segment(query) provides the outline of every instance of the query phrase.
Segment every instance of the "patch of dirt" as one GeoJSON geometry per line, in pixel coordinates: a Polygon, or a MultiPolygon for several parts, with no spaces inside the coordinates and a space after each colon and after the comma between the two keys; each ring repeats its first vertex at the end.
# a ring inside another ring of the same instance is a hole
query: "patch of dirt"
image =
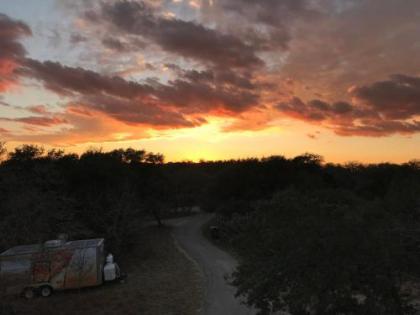
{"type": "Polygon", "coordinates": [[[137,245],[121,257],[115,257],[121,268],[128,276],[125,283],[118,283],[106,284],[98,287],[58,292],[48,298],[37,298],[27,301],[21,298],[13,297],[0,301],[0,314],[28,314],[32,315],[65,314],[121,314],[128,315],[132,314],[153,315],[195,315],[201,313],[203,293],[203,283],[201,275],[192,262],[185,257],[176,247],[169,228],[145,227],[139,233],[137,245]]]}

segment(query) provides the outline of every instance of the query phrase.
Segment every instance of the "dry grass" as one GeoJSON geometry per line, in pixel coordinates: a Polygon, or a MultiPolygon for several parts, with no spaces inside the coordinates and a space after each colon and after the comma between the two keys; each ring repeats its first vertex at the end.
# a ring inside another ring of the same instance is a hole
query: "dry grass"
{"type": "Polygon", "coordinates": [[[200,314],[200,310],[203,296],[202,278],[192,262],[187,259],[175,246],[169,228],[146,227],[139,233],[137,245],[128,253],[122,257],[116,257],[123,270],[128,273],[128,278],[125,283],[108,284],[93,288],[59,292],[48,298],[36,298],[30,301],[26,301],[21,298],[14,297],[5,302],[13,308],[16,314],[38,314],[42,315],[55,314],[121,314],[128,315],[132,314],[153,315],[191,315],[200,314]]]}

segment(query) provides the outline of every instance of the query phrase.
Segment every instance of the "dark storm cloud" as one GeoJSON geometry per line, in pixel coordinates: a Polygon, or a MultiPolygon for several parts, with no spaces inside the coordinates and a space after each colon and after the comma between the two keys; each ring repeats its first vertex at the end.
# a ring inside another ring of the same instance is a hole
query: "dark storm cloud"
{"type": "Polygon", "coordinates": [[[21,70],[21,74],[40,80],[44,83],[45,87],[59,94],[70,95],[75,93],[86,94],[96,94],[105,93],[117,96],[129,98],[143,96],[151,92],[150,87],[137,83],[125,80],[120,77],[111,77],[105,76],[93,71],[80,68],[68,67],[56,62],[47,61],[41,62],[31,59],[27,59],[25,63],[25,68],[21,70]]]}
{"type": "Polygon", "coordinates": [[[26,51],[23,46],[17,41],[22,37],[32,35],[30,28],[22,22],[10,19],[8,16],[0,13],[0,92],[7,89],[16,82],[15,70],[22,58],[24,58],[26,51]]]}
{"type": "MultiPolygon", "coordinates": [[[[65,109],[92,117],[101,113],[129,125],[148,124],[156,127],[192,127],[205,123],[203,116],[216,114],[246,118],[239,124],[241,129],[264,128],[280,115],[330,128],[340,135],[383,136],[399,133],[408,134],[419,132],[420,100],[420,78],[414,75],[419,68],[420,45],[416,44],[420,28],[417,14],[419,5],[417,0],[407,0],[403,4],[395,0],[348,1],[322,0],[225,0],[201,1],[201,7],[193,17],[175,10],[178,18],[169,18],[164,15],[175,7],[188,4],[168,1],[116,1],[104,0],[100,2],[84,2],[78,8],[84,15],[83,27],[69,38],[74,43],[86,42],[81,49],[101,50],[94,58],[106,56],[106,73],[119,73],[126,76],[129,71],[113,71],[121,68],[120,61],[133,62],[136,74],[141,71],[137,61],[141,59],[162,81],[153,78],[142,81],[133,81],[82,68],[71,67],[55,62],[25,59],[25,50],[18,40],[32,33],[25,24],[0,14],[0,92],[21,76],[38,80],[48,89],[71,100],[72,106],[65,109]],[[168,72],[158,72],[161,63],[173,62],[178,64],[166,64],[168,72]],[[404,73],[382,81],[389,73],[404,73]],[[290,96],[296,96],[285,102],[277,103],[290,96]],[[152,69],[146,61],[151,61],[156,67],[152,69]],[[259,110],[265,111],[257,120],[259,110]],[[196,20],[180,20],[191,17],[196,20]]],[[[54,116],[39,109],[30,110],[33,114],[48,118],[54,116]]],[[[30,115],[27,123],[35,122],[30,115]]]]}
{"type": "Polygon", "coordinates": [[[30,29],[25,23],[11,19],[7,16],[0,13],[0,58],[8,58],[19,59],[23,57],[26,52],[23,46],[17,40],[24,36],[28,36],[32,34],[30,29]]]}
{"type": "MultiPolygon", "coordinates": [[[[78,104],[78,109],[88,111],[93,110],[107,115],[127,124],[146,124],[158,127],[193,127],[204,123],[205,119],[195,116],[213,112],[217,113],[220,111],[224,113],[242,112],[258,104],[258,95],[243,89],[235,85],[235,81],[242,81],[233,75],[229,76],[225,71],[220,72],[225,78],[217,83],[213,82],[214,73],[193,71],[179,71],[179,79],[169,81],[166,85],[154,80],[148,80],[142,84],[126,80],[120,77],[109,77],[90,70],[65,66],[55,62],[41,62],[27,58],[20,71],[21,75],[42,81],[46,88],[58,94],[70,97],[73,103],[78,104]]],[[[31,117],[14,121],[30,124],[49,125],[60,122],[47,117],[40,118],[31,117]]],[[[30,108],[32,112],[43,110],[43,108],[30,108]]],[[[251,82],[242,82],[243,85],[250,86],[251,82]]]]}
{"type": "Polygon", "coordinates": [[[258,95],[240,88],[236,81],[248,87],[251,83],[232,74],[222,71],[220,75],[226,77],[215,84],[211,79],[213,75],[193,71],[183,72],[182,77],[164,84],[150,80],[144,84],[128,81],[120,77],[110,77],[102,75],[96,72],[79,68],[68,67],[55,62],[41,62],[27,58],[25,68],[21,70],[22,74],[42,81],[45,87],[59,94],[76,96],[99,95],[103,94],[130,99],[134,98],[153,99],[158,105],[183,107],[187,113],[202,113],[216,109],[222,109],[234,112],[243,111],[249,107],[257,104],[258,95]],[[197,76],[201,76],[206,79],[197,80],[197,76]]]}
{"type": "Polygon", "coordinates": [[[133,125],[142,124],[152,125],[158,127],[171,127],[175,128],[180,127],[192,127],[197,126],[203,123],[203,121],[192,119],[188,119],[182,114],[176,111],[165,108],[162,108],[152,100],[134,99],[136,100],[100,95],[94,95],[83,98],[79,103],[78,108],[83,108],[89,110],[99,111],[124,123],[133,125]]]}
{"type": "MultiPolygon", "coordinates": [[[[169,81],[166,85],[153,80],[148,80],[144,83],[129,81],[117,76],[106,76],[91,70],[66,66],[60,63],[48,61],[42,62],[32,59],[25,59],[23,46],[16,41],[20,35],[30,34],[30,29],[22,23],[12,21],[4,16],[1,23],[9,25],[3,28],[3,37],[13,44],[15,54],[22,57],[16,63],[18,67],[17,74],[21,77],[31,78],[41,81],[46,88],[56,93],[70,98],[74,108],[89,114],[91,110],[103,113],[127,124],[147,124],[159,127],[192,127],[205,123],[205,119],[197,115],[213,112],[240,112],[258,104],[258,95],[252,91],[254,87],[247,69],[235,73],[217,66],[210,70],[200,71],[190,70],[186,71],[179,69],[176,79],[169,81]]],[[[236,38],[224,35],[194,23],[177,20],[165,20],[154,15],[144,5],[132,2],[119,2],[112,6],[105,7],[104,10],[113,17],[112,21],[119,27],[128,31],[138,32],[139,23],[147,27],[148,38],[155,38],[157,43],[162,41],[162,45],[171,50],[181,52],[185,49],[187,56],[212,62],[214,66],[226,57],[235,65],[242,66],[250,62],[254,64],[261,62],[251,51],[247,52],[248,47],[236,38]],[[183,43],[191,37],[191,43],[202,47],[184,47],[183,43]],[[153,30],[153,26],[158,26],[160,30],[153,30]]],[[[13,121],[31,125],[50,126],[65,123],[65,121],[46,112],[40,107],[27,109],[40,115],[14,119],[13,121]]],[[[105,46],[121,52],[140,46],[145,43],[135,36],[129,35],[120,39],[113,36],[104,37],[102,42],[105,46]]],[[[71,37],[74,43],[87,40],[81,33],[71,37]]],[[[97,19],[92,15],[92,20],[97,19]]]]}
{"type": "Polygon", "coordinates": [[[241,112],[258,105],[258,95],[251,92],[233,88],[225,87],[221,85],[212,85],[205,82],[195,81],[196,82],[177,79],[179,80],[170,81],[168,85],[164,85],[158,84],[157,87],[159,98],[164,101],[180,107],[184,107],[185,111],[190,113],[199,112],[203,113],[221,109],[230,112],[241,112]]]}
{"type": "Polygon", "coordinates": [[[345,114],[351,112],[353,109],[352,105],[346,102],[340,101],[333,104],[333,109],[335,113],[340,114],[345,114]]]}
{"type": "Polygon", "coordinates": [[[278,104],[276,108],[285,115],[293,118],[310,122],[328,125],[338,134],[343,135],[384,136],[396,133],[407,134],[415,133],[420,131],[420,121],[416,120],[420,115],[420,78],[403,75],[393,75],[390,80],[375,82],[369,85],[365,85],[353,87],[349,92],[354,99],[354,103],[342,102],[330,103],[320,100],[312,100],[308,102],[304,102],[296,96],[289,101],[278,104]]]}
{"type": "Polygon", "coordinates": [[[220,67],[254,67],[263,65],[262,60],[257,56],[254,48],[233,35],[225,34],[213,29],[208,28],[195,22],[176,19],[171,19],[160,17],[147,5],[143,2],[127,1],[118,1],[111,4],[104,4],[102,10],[102,16],[98,16],[95,12],[88,12],[92,20],[97,22],[100,18],[104,21],[109,21],[122,32],[138,35],[151,41],[160,46],[163,50],[180,55],[184,57],[191,58],[205,62],[209,62],[220,67]]]}
{"type": "Polygon", "coordinates": [[[338,135],[347,136],[353,136],[357,135],[360,136],[379,137],[388,136],[394,134],[404,134],[408,135],[420,132],[420,121],[407,122],[403,121],[397,121],[375,120],[373,121],[363,121],[358,125],[350,125],[352,124],[338,126],[340,127],[334,130],[338,135]]]}
{"type": "Polygon", "coordinates": [[[351,89],[351,94],[359,100],[374,110],[377,110],[387,118],[392,119],[408,119],[420,114],[420,77],[415,77],[404,75],[392,75],[389,80],[376,82],[370,85],[357,87],[351,89]]]}
{"type": "Polygon", "coordinates": [[[82,35],[77,33],[73,33],[72,35],[71,33],[70,39],[70,43],[72,44],[76,44],[80,43],[85,42],[88,40],[85,36],[82,35]]]}
{"type": "Polygon", "coordinates": [[[121,52],[129,51],[129,48],[126,43],[124,43],[118,39],[113,37],[106,37],[102,39],[102,43],[105,47],[121,52]]]}
{"type": "Polygon", "coordinates": [[[317,99],[305,103],[301,99],[297,97],[293,97],[290,101],[281,103],[276,106],[276,108],[288,116],[303,120],[310,121],[323,121],[329,118],[333,118],[339,115],[349,114],[355,110],[350,104],[343,102],[331,104],[317,99]],[[341,114],[340,113],[340,108],[347,107],[347,111],[341,114]]]}
{"type": "Polygon", "coordinates": [[[132,38],[132,37],[127,40],[124,41],[112,36],[107,36],[102,39],[102,43],[105,47],[116,51],[122,53],[134,51],[141,49],[143,49],[146,47],[146,43],[143,41],[137,38],[132,38]]]}
{"type": "MultiPolygon", "coordinates": [[[[145,124],[178,127],[182,126],[187,127],[191,127],[195,124],[183,116],[183,115],[160,107],[158,100],[154,96],[155,92],[153,87],[125,80],[119,77],[108,77],[92,71],[79,68],[68,67],[54,62],[41,62],[28,59],[25,64],[25,68],[21,72],[26,76],[42,81],[45,87],[59,94],[70,96],[74,102],[79,104],[79,108],[89,109],[101,112],[120,121],[130,124],[145,124]]],[[[32,118],[27,121],[18,121],[29,123],[34,120],[32,118]]],[[[47,118],[44,122],[48,123],[47,118]]]]}
{"type": "MultiPolygon", "coordinates": [[[[58,94],[70,97],[73,102],[80,103],[79,107],[99,111],[127,124],[145,124],[168,127],[192,127],[205,121],[197,119],[187,119],[183,114],[174,112],[166,108],[161,108],[155,94],[160,94],[153,87],[125,80],[120,77],[109,77],[90,70],[65,66],[59,63],[50,61],[42,62],[36,60],[24,58],[25,50],[16,40],[19,36],[30,33],[30,29],[22,23],[13,21],[2,15],[0,22],[1,57],[0,62],[13,62],[16,67],[13,74],[15,76],[32,78],[41,81],[46,88],[58,94]]],[[[17,118],[0,118],[3,121],[15,122],[33,126],[50,127],[67,123],[63,115],[52,115],[45,111],[45,107],[37,106],[27,108],[28,111],[41,115],[17,118]]]]}
{"type": "Polygon", "coordinates": [[[184,107],[187,112],[202,112],[222,109],[229,112],[242,112],[255,106],[259,106],[259,94],[256,87],[249,78],[236,72],[216,68],[212,70],[183,70],[179,66],[172,64],[165,65],[176,74],[177,79],[169,81],[168,84],[164,85],[157,82],[151,82],[158,94],[160,99],[169,103],[171,102],[180,107],[184,107]]]}

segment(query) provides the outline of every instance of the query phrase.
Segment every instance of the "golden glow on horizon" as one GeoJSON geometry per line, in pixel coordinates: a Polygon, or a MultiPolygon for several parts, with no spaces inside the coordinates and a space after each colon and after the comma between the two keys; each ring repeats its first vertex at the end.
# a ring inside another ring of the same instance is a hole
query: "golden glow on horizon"
{"type": "MultiPolygon", "coordinates": [[[[79,154],[90,148],[101,148],[106,152],[114,149],[131,147],[164,154],[166,161],[181,161],[190,160],[196,162],[203,160],[220,160],[255,157],[259,158],[272,155],[283,155],[289,158],[308,152],[319,154],[323,156],[326,162],[342,163],[353,161],[368,163],[388,162],[403,163],[420,157],[420,146],[413,146],[413,143],[420,143],[420,135],[408,137],[404,136],[394,136],[385,138],[349,137],[337,137],[333,132],[290,120],[280,122],[278,127],[257,131],[246,131],[222,132],[223,128],[231,122],[231,120],[214,117],[208,119],[210,123],[199,127],[161,131],[154,130],[149,132],[150,138],[122,140],[130,134],[124,133],[115,133],[113,138],[121,140],[101,142],[87,142],[61,148],[68,152],[74,152],[79,154]],[[308,134],[317,134],[315,139],[308,137],[308,134]],[[391,149],[398,146],[398,151],[391,149]]],[[[22,142],[8,142],[9,150],[18,145],[22,142]]],[[[55,146],[44,145],[47,150],[55,146]]]]}
{"type": "MultiPolygon", "coordinates": [[[[162,130],[151,130],[149,133],[152,139],[160,138],[183,139],[199,139],[207,142],[214,143],[220,142],[228,138],[233,134],[238,135],[238,134],[251,136],[255,134],[255,131],[251,130],[240,130],[227,132],[224,130],[237,121],[233,118],[206,117],[207,123],[201,126],[193,128],[185,128],[160,131],[162,130]]],[[[272,127],[259,131],[259,133],[275,133],[279,134],[281,128],[277,127],[272,127]]]]}

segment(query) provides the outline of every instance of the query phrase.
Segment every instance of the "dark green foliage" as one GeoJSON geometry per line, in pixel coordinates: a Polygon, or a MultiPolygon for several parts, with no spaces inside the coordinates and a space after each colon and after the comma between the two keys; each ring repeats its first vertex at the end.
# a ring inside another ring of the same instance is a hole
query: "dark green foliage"
{"type": "MultiPolygon", "coordinates": [[[[420,269],[420,166],[417,160],[402,165],[388,164],[366,165],[351,163],[344,166],[331,164],[323,165],[320,156],[306,154],[290,160],[278,157],[259,160],[229,161],[218,164],[217,172],[210,175],[205,203],[217,211],[222,240],[235,250],[240,258],[239,268],[233,276],[233,283],[238,289],[238,295],[243,295],[249,304],[260,310],[262,314],[270,314],[271,310],[287,309],[293,314],[325,314],[409,314],[411,310],[401,285],[411,281],[418,282],[420,269]]],[[[209,167],[210,163],[201,167],[209,167]]]]}
{"type": "Polygon", "coordinates": [[[401,165],[387,164],[364,166],[354,164],[346,167],[335,165],[306,164],[294,160],[290,166],[301,182],[292,177],[288,177],[287,189],[280,190],[269,198],[245,198],[244,204],[237,200],[219,205],[219,223],[222,235],[240,257],[240,264],[233,277],[233,283],[238,289],[237,294],[245,296],[248,303],[260,310],[262,314],[270,314],[270,311],[287,310],[293,314],[408,314],[412,312],[409,302],[402,289],[402,285],[410,280],[416,282],[420,275],[420,169],[417,161],[401,165]]]}
{"type": "Polygon", "coordinates": [[[365,165],[350,163],[346,165],[323,164],[320,155],[306,154],[288,160],[280,155],[267,158],[193,163],[165,163],[162,155],[134,149],[120,149],[108,152],[92,149],[79,156],[56,150],[45,152],[41,147],[26,145],[17,148],[6,156],[4,144],[0,144],[0,204],[0,251],[12,245],[46,241],[62,232],[70,234],[70,238],[105,237],[112,250],[117,252],[126,249],[132,236],[142,224],[146,215],[152,216],[160,225],[162,217],[182,209],[197,206],[218,214],[221,240],[230,244],[240,257],[240,263],[232,282],[249,303],[266,315],[272,310],[286,309],[295,314],[348,314],[406,314],[410,311],[400,285],[409,280],[416,282],[420,274],[420,162],[414,161],[401,165],[389,164],[365,165]]]}
{"type": "Polygon", "coordinates": [[[42,156],[44,152],[44,148],[34,145],[22,145],[21,147],[17,147],[13,152],[9,153],[9,158],[11,161],[22,162],[33,160],[42,156]]]}
{"type": "Polygon", "coordinates": [[[129,245],[131,235],[136,232],[146,213],[148,201],[153,192],[153,200],[163,200],[156,196],[163,193],[165,186],[161,182],[157,163],[161,163],[164,158],[160,155],[132,149],[120,150],[104,153],[99,150],[89,150],[79,157],[73,154],[66,154],[59,150],[52,150],[44,154],[43,148],[29,145],[24,145],[11,152],[8,159],[0,165],[0,250],[13,245],[40,242],[56,237],[58,233],[68,233],[72,239],[91,237],[106,237],[108,246],[116,253],[129,245]]]}
{"type": "Polygon", "coordinates": [[[42,240],[48,237],[49,234],[58,233],[66,228],[66,224],[71,221],[72,213],[66,211],[73,206],[73,200],[61,192],[64,187],[64,182],[56,165],[51,165],[48,160],[42,159],[38,160],[22,159],[12,159],[2,165],[0,169],[0,213],[1,217],[0,226],[1,235],[0,240],[0,247],[3,248],[7,245],[12,245],[26,242],[30,240],[33,242],[42,240]]]}
{"type": "Polygon", "coordinates": [[[406,226],[391,213],[384,211],[384,204],[378,201],[365,202],[348,191],[324,190],[304,194],[294,190],[287,190],[274,196],[272,200],[260,205],[247,221],[242,223],[244,229],[233,238],[234,246],[242,258],[242,262],[234,276],[233,282],[238,288],[238,293],[246,296],[249,304],[255,305],[262,310],[262,314],[269,314],[269,310],[289,309],[292,314],[308,314],[307,309],[319,314],[407,314],[409,308],[400,294],[401,281],[406,275],[420,277],[420,254],[414,239],[407,239],[401,234],[406,226]],[[364,303],[358,303],[357,296],[366,298],[364,303]]]}

